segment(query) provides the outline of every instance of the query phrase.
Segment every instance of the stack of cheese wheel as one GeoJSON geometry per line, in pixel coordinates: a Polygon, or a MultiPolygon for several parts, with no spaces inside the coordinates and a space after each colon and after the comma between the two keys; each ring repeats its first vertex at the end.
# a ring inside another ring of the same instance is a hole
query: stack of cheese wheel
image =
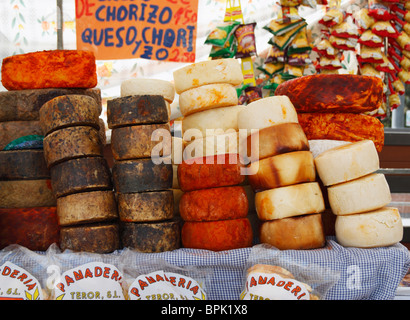
{"type": "Polygon", "coordinates": [[[95,73],[95,61],[93,53],[73,50],[35,52],[3,58],[2,69],[2,83],[8,91],[0,92],[0,226],[0,247],[15,243],[19,244],[33,250],[44,251],[53,243],[59,243],[60,237],[60,228],[57,217],[56,200],[51,188],[50,173],[44,158],[43,141],[43,134],[40,124],[39,110],[44,103],[58,96],[74,94],[91,96],[101,104],[100,90],[95,87],[97,80],[95,73]],[[63,63],[66,59],[71,63],[63,63]]]}
{"type": "Polygon", "coordinates": [[[403,234],[402,220],[397,208],[387,206],[391,200],[391,196],[388,184],[383,174],[375,172],[379,169],[379,159],[373,140],[363,140],[326,150],[315,158],[315,163],[319,177],[327,188],[329,203],[333,212],[336,216],[335,231],[337,241],[343,246],[367,248],[372,247],[388,246],[401,241],[403,234]]]}
{"type": "Polygon", "coordinates": [[[181,234],[183,247],[217,251],[248,247],[252,245],[253,237],[252,227],[247,217],[248,211],[248,200],[244,187],[239,185],[245,180],[241,170],[243,166],[240,161],[238,154],[222,154],[185,160],[178,167],[178,177],[180,188],[184,191],[180,203],[180,215],[184,221],[181,234]]]}
{"type": "Polygon", "coordinates": [[[44,155],[51,174],[51,181],[53,192],[57,200],[57,211],[60,228],[60,248],[68,250],[107,253],[120,248],[118,219],[114,194],[112,188],[111,174],[106,160],[103,156],[103,143],[100,132],[100,119],[101,107],[92,97],[81,95],[63,95],[44,103],[40,110],[40,121],[44,135],[44,155]]]}
{"type": "Polygon", "coordinates": [[[246,139],[247,150],[250,163],[247,169],[250,183],[256,193],[255,198],[255,206],[258,217],[261,221],[259,237],[261,242],[270,244],[280,249],[309,249],[322,247],[325,243],[325,239],[321,217],[321,213],[324,209],[324,201],[319,184],[315,181],[316,173],[314,165],[313,156],[309,150],[308,140],[298,122],[297,114],[290,100],[285,96],[274,96],[261,99],[250,103],[245,110],[241,111],[238,116],[239,129],[247,129],[249,134],[246,139]]]}
{"type": "Polygon", "coordinates": [[[113,172],[114,187],[116,192],[119,217],[121,222],[120,236],[124,247],[130,247],[143,252],[160,252],[173,250],[180,247],[180,227],[178,219],[174,219],[174,197],[172,189],[173,173],[172,164],[170,160],[172,145],[169,120],[170,116],[170,104],[173,100],[175,92],[172,84],[168,81],[153,79],[131,79],[124,81],[121,85],[121,97],[109,100],[107,106],[108,126],[112,128],[111,141],[111,147],[114,159],[113,172]]]}
{"type": "Polygon", "coordinates": [[[245,107],[238,104],[238,97],[235,86],[243,83],[243,76],[240,64],[234,59],[218,59],[194,63],[177,70],[173,73],[175,89],[179,96],[179,106],[182,117],[182,129],[183,139],[188,142],[184,152],[184,160],[212,155],[238,152],[238,139],[237,114],[245,107]]]}

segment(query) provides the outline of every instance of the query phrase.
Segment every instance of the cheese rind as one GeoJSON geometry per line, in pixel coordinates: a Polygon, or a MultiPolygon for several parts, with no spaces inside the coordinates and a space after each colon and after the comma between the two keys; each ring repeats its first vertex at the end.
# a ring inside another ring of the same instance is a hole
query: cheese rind
{"type": "Polygon", "coordinates": [[[254,162],[248,167],[249,171],[248,180],[255,191],[260,191],[299,183],[315,181],[316,176],[316,172],[313,159],[313,154],[309,151],[295,151],[267,158],[254,162]]]}
{"type": "Polygon", "coordinates": [[[166,190],[162,191],[133,193],[119,193],[117,197],[119,217],[121,221],[128,222],[141,222],[158,221],[172,219],[174,215],[174,201],[173,192],[170,190],[166,190]]]}
{"type": "Polygon", "coordinates": [[[87,126],[92,126],[99,130],[99,117],[101,112],[101,108],[94,99],[88,96],[80,95],[68,95],[64,96],[60,96],[50,100],[42,106],[39,112],[40,118],[40,122],[44,136],[55,130],[66,127],[82,125],[87,126]]]}
{"type": "Polygon", "coordinates": [[[184,91],[204,85],[215,83],[228,83],[235,86],[241,84],[243,81],[243,75],[240,63],[235,59],[232,58],[228,59],[222,59],[202,61],[188,65],[173,72],[174,83],[176,92],[180,94],[184,91]]]}
{"type": "Polygon", "coordinates": [[[113,220],[118,218],[117,205],[113,191],[107,190],[109,191],[93,191],[73,194],[57,198],[57,213],[60,226],[64,226],[75,225],[85,223],[90,223],[113,220]]]}
{"type": "Polygon", "coordinates": [[[252,129],[261,129],[282,123],[298,123],[298,119],[296,111],[293,105],[287,96],[272,96],[257,100],[248,104],[247,107],[238,114],[238,125],[239,129],[244,129],[248,130],[248,134],[250,134],[252,129]]]}
{"type": "Polygon", "coordinates": [[[336,240],[343,246],[350,247],[369,248],[374,247],[389,246],[401,241],[403,236],[403,226],[400,214],[397,208],[389,207],[384,207],[376,210],[363,213],[341,216],[337,216],[335,224],[335,228],[336,240]]]}
{"type": "Polygon", "coordinates": [[[291,217],[269,221],[262,222],[259,235],[261,243],[267,243],[281,250],[301,250],[321,248],[325,245],[325,237],[322,222],[321,213],[312,214],[295,217],[291,217]]]}
{"type": "Polygon", "coordinates": [[[357,179],[331,186],[327,188],[329,203],[331,207],[332,211],[335,215],[345,215],[371,211],[383,207],[391,202],[391,195],[389,186],[384,175],[385,174],[373,173],[357,179]]]}
{"type": "Polygon", "coordinates": [[[120,87],[121,93],[121,97],[137,95],[159,95],[161,96],[170,103],[174,101],[175,91],[173,84],[169,81],[157,79],[150,79],[136,78],[134,79],[129,79],[122,82],[120,87]]]}
{"type": "Polygon", "coordinates": [[[255,198],[255,205],[258,216],[260,220],[271,220],[310,214],[323,212],[325,209],[324,199],[318,182],[309,182],[299,184],[276,188],[263,191],[256,193],[255,198]]]}
{"type": "Polygon", "coordinates": [[[234,106],[238,104],[238,98],[236,90],[233,85],[225,83],[219,83],[217,84],[209,84],[187,90],[180,94],[179,99],[179,103],[180,111],[183,116],[187,116],[197,112],[221,107],[234,106]]]}
{"type": "Polygon", "coordinates": [[[77,126],[75,127],[69,127],[60,129],[52,132],[43,139],[44,156],[48,167],[50,167],[58,163],[71,159],[88,156],[103,156],[103,150],[100,135],[98,130],[92,127],[86,126],[77,126]]]}
{"type": "Polygon", "coordinates": [[[324,185],[328,186],[344,182],[358,178],[374,172],[379,169],[379,157],[373,141],[369,140],[363,140],[330,149],[322,153],[315,158],[315,165],[319,176],[324,185]]]}

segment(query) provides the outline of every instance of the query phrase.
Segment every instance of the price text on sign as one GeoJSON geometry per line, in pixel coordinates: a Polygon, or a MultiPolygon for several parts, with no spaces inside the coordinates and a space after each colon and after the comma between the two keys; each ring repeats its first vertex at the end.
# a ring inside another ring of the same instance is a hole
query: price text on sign
{"type": "Polygon", "coordinates": [[[76,17],[77,49],[93,51],[97,60],[123,59],[140,58],[155,60],[183,62],[195,62],[195,48],[197,25],[198,0],[83,0],[76,0],[76,17]]]}

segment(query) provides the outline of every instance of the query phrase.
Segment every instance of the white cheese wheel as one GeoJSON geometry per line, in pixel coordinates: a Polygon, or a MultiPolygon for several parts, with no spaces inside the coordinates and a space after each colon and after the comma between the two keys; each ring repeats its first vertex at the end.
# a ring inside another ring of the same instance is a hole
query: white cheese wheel
{"type": "Polygon", "coordinates": [[[391,202],[391,195],[389,187],[384,174],[374,173],[354,180],[334,185],[327,188],[329,203],[333,213],[337,215],[345,215],[359,213],[374,210],[383,207],[391,202]]]}
{"type": "Polygon", "coordinates": [[[315,163],[318,175],[325,186],[328,186],[352,180],[374,172],[379,169],[379,157],[373,141],[369,140],[363,140],[330,149],[322,153],[315,158],[315,163]]]}
{"type": "Polygon", "coordinates": [[[182,119],[182,128],[183,134],[190,130],[198,130],[205,138],[205,136],[218,134],[218,131],[222,133],[230,129],[238,131],[238,113],[247,107],[243,105],[234,105],[236,106],[220,107],[202,111],[191,114],[187,116],[182,119]]]}
{"type": "Polygon", "coordinates": [[[315,182],[316,174],[313,157],[310,151],[298,151],[296,152],[291,152],[267,158],[254,162],[253,161],[249,167],[248,174],[249,181],[254,190],[258,191],[280,187],[306,182],[315,182]]]}
{"type": "Polygon", "coordinates": [[[120,88],[121,94],[120,92],[121,97],[136,95],[158,95],[163,96],[168,103],[172,103],[174,99],[175,95],[175,89],[172,83],[166,80],[154,79],[137,78],[133,79],[129,79],[122,82],[120,88]]]}
{"type": "Polygon", "coordinates": [[[281,250],[300,250],[320,248],[325,245],[325,236],[322,222],[321,213],[311,214],[296,217],[292,217],[261,222],[259,236],[261,243],[267,243],[281,250]]]}
{"type": "Polygon", "coordinates": [[[185,116],[198,112],[215,108],[238,105],[238,96],[234,85],[221,83],[222,84],[210,84],[187,90],[180,94],[179,101],[180,112],[185,116]]]}
{"type": "Polygon", "coordinates": [[[303,215],[323,212],[325,209],[324,199],[318,182],[310,182],[276,188],[263,191],[256,193],[255,198],[255,205],[258,216],[260,220],[271,220],[303,215]]]}
{"type": "Polygon", "coordinates": [[[194,158],[216,155],[221,154],[239,154],[239,132],[230,132],[225,134],[219,135],[209,136],[202,138],[195,139],[191,142],[187,143],[183,153],[183,160],[188,160],[194,158]]]}
{"type": "Polygon", "coordinates": [[[384,207],[373,211],[357,214],[341,216],[337,216],[335,224],[335,229],[336,239],[342,246],[351,247],[368,248],[386,246],[392,245],[401,241],[403,236],[403,226],[400,214],[397,208],[389,207],[384,207]]]}
{"type": "Polygon", "coordinates": [[[298,123],[298,119],[296,111],[290,99],[286,96],[271,96],[257,100],[248,104],[246,108],[238,114],[238,125],[239,129],[247,129],[249,135],[252,129],[262,129],[277,124],[291,122],[298,123]]]}
{"type": "Polygon", "coordinates": [[[235,59],[230,58],[224,59],[208,60],[191,64],[173,72],[174,83],[176,92],[179,94],[189,89],[195,88],[203,85],[215,83],[228,83],[235,86],[241,84],[243,81],[243,75],[240,63],[235,59]]]}

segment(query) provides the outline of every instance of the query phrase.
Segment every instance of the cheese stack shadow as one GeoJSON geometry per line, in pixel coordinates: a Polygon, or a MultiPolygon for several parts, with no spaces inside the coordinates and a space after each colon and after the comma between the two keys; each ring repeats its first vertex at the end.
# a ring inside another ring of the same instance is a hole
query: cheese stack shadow
{"type": "Polygon", "coordinates": [[[132,79],[124,81],[121,85],[121,97],[107,101],[107,113],[109,126],[112,130],[111,141],[111,147],[114,159],[114,164],[112,169],[114,186],[117,197],[117,202],[121,228],[120,233],[122,245],[144,252],[156,252],[171,251],[180,247],[180,221],[174,213],[173,170],[171,157],[172,143],[169,120],[170,116],[170,104],[173,100],[175,92],[173,86],[170,82],[156,79],[132,79]]]}
{"type": "Polygon", "coordinates": [[[379,168],[379,158],[373,140],[362,140],[326,150],[315,158],[315,163],[319,177],[327,189],[329,203],[332,211],[336,215],[335,230],[336,239],[341,245],[349,247],[360,247],[364,248],[386,246],[392,245],[402,240],[403,234],[403,227],[401,217],[397,208],[387,206],[391,201],[390,189],[384,175],[376,172],[379,168]]]}
{"type": "Polygon", "coordinates": [[[40,121],[44,135],[44,154],[48,168],[50,169],[52,189],[57,201],[57,211],[60,227],[60,246],[62,250],[68,249],[76,251],[82,251],[102,253],[112,252],[120,248],[118,218],[115,199],[112,187],[111,174],[106,160],[103,156],[103,141],[101,133],[102,129],[100,120],[101,106],[91,97],[80,95],[66,95],[57,97],[43,104],[40,110],[40,121]]]}
{"type": "Polygon", "coordinates": [[[243,141],[246,145],[247,155],[250,162],[246,172],[250,183],[255,192],[255,205],[257,214],[260,221],[259,240],[263,243],[267,243],[281,249],[310,249],[324,247],[325,239],[321,215],[325,208],[323,196],[319,184],[316,180],[316,173],[312,153],[310,152],[307,138],[298,122],[297,114],[288,97],[284,96],[274,96],[261,99],[249,104],[245,110],[240,112],[238,116],[238,127],[248,131],[247,138],[243,141]]]}
{"type": "Polygon", "coordinates": [[[186,160],[178,166],[178,178],[180,187],[183,192],[180,203],[180,215],[184,222],[181,230],[182,245],[188,248],[203,249],[215,251],[228,250],[252,246],[253,234],[251,223],[247,217],[249,204],[245,188],[240,185],[245,179],[241,172],[242,166],[238,154],[219,154],[205,157],[193,158],[186,160]]]}
{"type": "Polygon", "coordinates": [[[60,243],[60,229],[57,213],[57,202],[52,190],[50,171],[45,161],[43,145],[43,134],[40,122],[39,110],[44,103],[58,96],[73,94],[90,96],[101,103],[100,90],[95,87],[97,80],[95,73],[95,60],[93,54],[89,52],[70,50],[52,50],[15,55],[3,59],[2,68],[2,83],[8,91],[0,92],[0,226],[0,248],[16,243],[36,251],[44,251],[53,243],[60,243]],[[64,59],[70,60],[69,64],[63,64],[64,59]]]}

